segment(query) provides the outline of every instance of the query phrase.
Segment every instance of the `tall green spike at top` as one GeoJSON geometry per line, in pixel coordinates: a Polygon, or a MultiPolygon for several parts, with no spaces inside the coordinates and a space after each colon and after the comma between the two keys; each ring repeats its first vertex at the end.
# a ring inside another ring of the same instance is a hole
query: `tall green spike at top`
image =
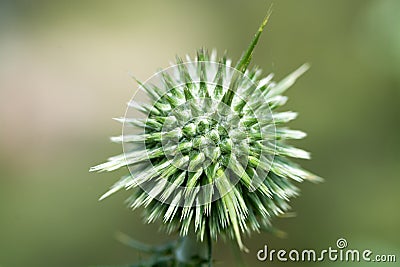
{"type": "MultiPolygon", "coordinates": [[[[255,48],[264,29],[268,22],[270,16],[272,12],[272,5],[271,5],[267,13],[258,30],[254,36],[250,44],[247,49],[242,55],[235,67],[235,69],[241,72],[241,73],[245,73],[251,61],[253,54],[255,48]]],[[[230,106],[234,96],[235,92],[237,89],[237,83],[238,77],[234,77],[227,91],[222,100],[222,102],[229,106],[230,106]]]]}

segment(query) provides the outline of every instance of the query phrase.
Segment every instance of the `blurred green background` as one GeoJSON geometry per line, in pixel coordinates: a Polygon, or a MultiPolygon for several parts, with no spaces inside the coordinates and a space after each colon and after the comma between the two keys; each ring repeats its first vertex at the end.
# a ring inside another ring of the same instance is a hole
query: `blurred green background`
{"type": "MultiPolygon", "coordinates": [[[[128,72],[143,80],[147,79],[160,67],[166,67],[175,55],[193,54],[201,46],[227,52],[236,61],[261,21],[271,1],[9,1],[0,0],[0,266],[79,266],[124,264],[134,262],[140,255],[114,239],[115,231],[121,231],[139,240],[154,244],[172,238],[157,230],[158,225],[143,225],[140,212],[132,212],[122,204],[128,193],[120,193],[100,203],[97,199],[123,172],[99,174],[87,173],[90,167],[121,151],[121,147],[109,142],[108,136],[119,135],[122,126],[110,119],[124,114],[125,108],[136,87],[128,72]]],[[[300,163],[327,179],[324,184],[301,183],[302,195],[291,203],[297,214],[295,218],[275,220],[275,225],[289,234],[286,238],[278,238],[269,234],[255,234],[245,241],[251,252],[242,256],[249,266],[351,266],[344,263],[262,263],[257,261],[256,252],[266,244],[272,248],[322,249],[334,245],[339,237],[347,238],[350,248],[370,249],[377,253],[400,255],[399,213],[400,133],[400,1],[392,0],[372,1],[322,0],[290,1],[275,1],[271,19],[252,60],[266,72],[275,72],[278,80],[306,61],[313,66],[288,93],[290,99],[286,109],[298,111],[301,116],[290,126],[308,132],[308,137],[297,144],[313,153],[313,160],[300,163]]],[[[216,266],[236,266],[230,243],[219,241],[215,247],[216,266]]],[[[393,263],[380,266],[398,266],[393,263]]]]}

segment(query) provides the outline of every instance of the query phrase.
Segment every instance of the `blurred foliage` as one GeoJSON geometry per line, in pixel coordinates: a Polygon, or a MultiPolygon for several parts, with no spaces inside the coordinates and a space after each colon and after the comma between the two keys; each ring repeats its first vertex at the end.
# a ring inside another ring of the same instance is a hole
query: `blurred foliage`
{"type": "MultiPolygon", "coordinates": [[[[143,80],[151,76],[157,68],[167,66],[176,54],[194,53],[201,45],[227,52],[236,61],[269,6],[269,1],[116,1],[3,1],[0,7],[0,266],[61,266],[120,265],[135,262],[141,255],[115,240],[114,232],[122,231],[139,240],[152,244],[162,243],[172,238],[157,232],[157,225],[143,225],[138,212],[131,212],[121,204],[127,195],[122,194],[100,203],[96,200],[119,174],[88,174],[89,167],[102,161],[105,155],[120,153],[121,148],[105,142],[109,136],[120,133],[120,126],[110,119],[124,114],[125,104],[136,89],[127,72],[143,80]]],[[[314,0],[296,1],[284,0],[275,3],[272,17],[253,59],[253,63],[281,78],[303,62],[310,62],[312,67],[289,92],[288,109],[298,111],[300,116],[291,126],[308,132],[309,136],[301,142],[301,147],[313,152],[313,161],[300,163],[327,179],[323,185],[301,184],[302,197],[292,202],[297,218],[278,220],[274,224],[288,233],[286,240],[267,234],[256,234],[244,241],[249,247],[251,253],[243,255],[249,266],[266,266],[256,260],[256,252],[266,244],[274,248],[325,248],[334,244],[339,237],[346,237],[351,248],[363,248],[399,255],[400,243],[397,232],[400,221],[400,214],[396,206],[399,201],[400,145],[399,141],[400,59],[399,2],[395,0],[318,1],[314,0]]],[[[219,240],[215,247],[217,266],[234,266],[235,259],[228,243],[219,240]]],[[[291,266],[302,264],[274,262],[274,266],[291,266]]],[[[306,266],[332,266],[328,262],[306,266]]]]}

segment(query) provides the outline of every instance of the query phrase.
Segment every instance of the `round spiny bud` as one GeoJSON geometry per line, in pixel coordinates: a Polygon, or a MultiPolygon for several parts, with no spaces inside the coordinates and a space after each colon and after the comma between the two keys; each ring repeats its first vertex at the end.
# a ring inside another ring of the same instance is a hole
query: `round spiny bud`
{"type": "Polygon", "coordinates": [[[144,206],[147,221],[151,222],[160,219],[168,232],[178,231],[183,235],[187,235],[189,230],[195,232],[201,241],[206,234],[215,240],[220,235],[236,239],[240,247],[245,250],[241,240],[241,234],[271,228],[271,219],[286,212],[289,208],[288,201],[299,193],[293,182],[307,180],[317,181],[320,179],[292,162],[290,158],[309,158],[309,153],[288,145],[286,140],[305,138],[304,132],[288,129],[283,125],[296,117],[296,113],[277,111],[288,99],[282,95],[309,66],[304,65],[279,82],[273,82],[271,74],[262,79],[259,68],[247,69],[253,49],[264,26],[265,21],[246,52],[235,68],[231,68],[231,61],[225,58],[217,59],[216,53],[209,54],[201,49],[194,60],[187,56],[187,63],[178,58],[176,64],[155,74],[145,83],[139,83],[142,97],[135,96],[129,103],[125,117],[116,120],[123,122],[123,136],[112,137],[112,141],[123,143],[124,153],[110,158],[108,162],[92,167],[91,171],[112,171],[127,165],[130,173],[117,182],[101,199],[123,188],[131,190],[132,194],[128,201],[131,208],[144,206]]]}
{"type": "Polygon", "coordinates": [[[117,183],[105,196],[122,188],[133,189],[133,194],[129,201],[132,208],[145,206],[149,222],[162,218],[168,231],[178,230],[185,236],[191,226],[202,240],[207,229],[215,240],[219,234],[235,237],[242,248],[240,232],[270,227],[270,219],[287,211],[289,207],[287,201],[297,194],[297,189],[291,182],[317,178],[290,161],[287,157],[309,158],[308,152],[289,146],[284,142],[288,139],[296,139],[306,136],[301,132],[287,129],[281,125],[296,117],[289,112],[274,112],[285,102],[280,94],[293,84],[296,78],[308,68],[304,65],[279,83],[273,83],[269,77],[260,80],[260,72],[257,68],[242,73],[230,67],[230,61],[216,62],[215,54],[209,59],[207,52],[199,51],[197,59],[175,65],[157,74],[140,86],[150,99],[151,106],[134,104],[134,99],[130,102],[126,117],[119,120],[124,122],[124,134],[112,140],[123,142],[125,154],[112,158],[108,162],[93,168],[93,170],[112,170],[126,165],[131,173],[117,183]],[[145,119],[130,118],[130,114],[138,110],[146,115],[145,119]],[[231,105],[224,103],[224,96],[234,90],[231,105]],[[142,129],[142,133],[137,133],[137,128],[142,129]],[[210,61],[199,61],[200,57],[210,61]]]}

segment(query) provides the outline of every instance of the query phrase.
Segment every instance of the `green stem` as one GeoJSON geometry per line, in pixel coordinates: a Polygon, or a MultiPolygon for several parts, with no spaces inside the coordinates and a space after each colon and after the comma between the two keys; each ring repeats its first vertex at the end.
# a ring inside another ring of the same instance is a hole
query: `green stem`
{"type": "Polygon", "coordinates": [[[208,256],[207,254],[208,258],[208,267],[212,267],[212,241],[210,232],[209,223],[209,218],[207,221],[207,228],[206,230],[207,236],[206,236],[208,248],[208,256]]]}
{"type": "Polygon", "coordinates": [[[212,267],[211,250],[211,241],[208,234],[203,242],[197,240],[196,234],[193,232],[189,232],[187,236],[181,238],[176,248],[175,253],[175,257],[176,261],[186,266],[212,267]]]}

